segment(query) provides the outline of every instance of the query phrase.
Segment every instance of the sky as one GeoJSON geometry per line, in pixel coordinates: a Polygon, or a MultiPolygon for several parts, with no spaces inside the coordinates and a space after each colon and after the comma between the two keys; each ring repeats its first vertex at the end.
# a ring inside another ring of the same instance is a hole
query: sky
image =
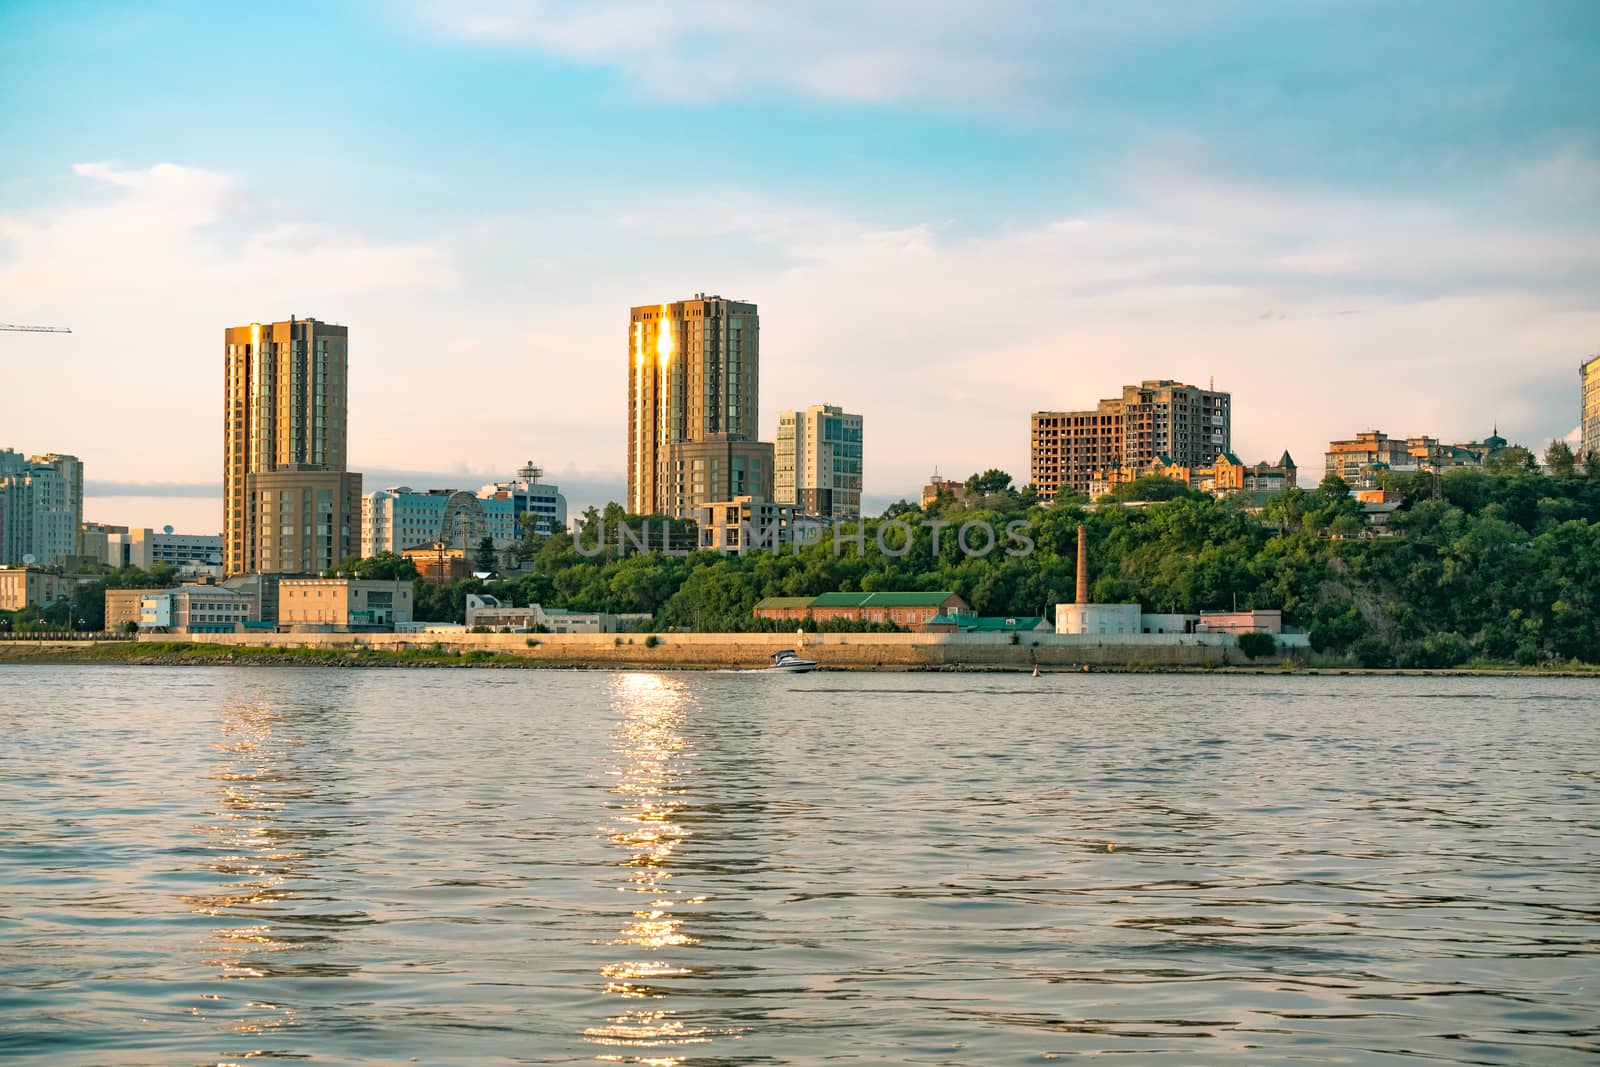
{"type": "Polygon", "coordinates": [[[761,425],[770,440],[780,411],[828,402],[864,414],[867,507],[914,496],[936,467],[947,477],[998,466],[1027,481],[1029,412],[1087,407],[1142,378],[1170,378],[1232,391],[1234,451],[1248,463],[1290,451],[1314,484],[1327,441],[1370,429],[1472,441],[1492,430],[1537,449],[1577,427],[1579,361],[1600,345],[1600,3],[1146,0],[1134,6],[1057,2],[642,0],[211,4],[0,1],[0,322],[70,326],[71,334],[0,333],[0,448],[77,453],[86,463],[86,519],[209,533],[220,527],[222,332],[229,325],[311,316],[350,327],[350,456],[367,486],[476,487],[533,459],[578,508],[624,496],[628,308],[707,292],[757,302],[761,316],[761,425]]]}

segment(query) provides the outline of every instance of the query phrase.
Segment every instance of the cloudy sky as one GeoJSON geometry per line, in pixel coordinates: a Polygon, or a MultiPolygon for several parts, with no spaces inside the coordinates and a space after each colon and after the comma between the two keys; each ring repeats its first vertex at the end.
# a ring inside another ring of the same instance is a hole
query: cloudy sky
{"type": "Polygon", "coordinates": [[[623,493],[627,308],[707,291],[758,302],[762,318],[762,422],[770,436],[780,409],[827,401],[866,414],[868,503],[913,495],[935,466],[950,476],[998,465],[1026,479],[1028,412],[1087,405],[1138,378],[1171,377],[1233,390],[1235,450],[1248,462],[1290,450],[1315,480],[1327,439],[1370,428],[1472,440],[1491,428],[1536,447],[1577,425],[1577,362],[1600,344],[1600,4],[1573,2],[1053,2],[637,0],[220,4],[0,3],[0,321],[69,325],[72,335],[0,334],[0,447],[75,452],[87,462],[89,519],[207,531],[220,526],[221,336],[226,325],[310,315],[351,327],[351,458],[368,482],[475,486],[534,458],[579,506],[623,493]]]}

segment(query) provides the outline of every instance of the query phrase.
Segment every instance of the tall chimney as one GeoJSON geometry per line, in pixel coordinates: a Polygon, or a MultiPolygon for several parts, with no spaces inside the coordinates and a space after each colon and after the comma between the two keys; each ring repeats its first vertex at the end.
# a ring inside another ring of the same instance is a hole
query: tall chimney
{"type": "Polygon", "coordinates": [[[1078,525],[1077,530],[1077,567],[1076,604],[1085,605],[1089,603],[1087,547],[1086,530],[1085,525],[1078,525]]]}

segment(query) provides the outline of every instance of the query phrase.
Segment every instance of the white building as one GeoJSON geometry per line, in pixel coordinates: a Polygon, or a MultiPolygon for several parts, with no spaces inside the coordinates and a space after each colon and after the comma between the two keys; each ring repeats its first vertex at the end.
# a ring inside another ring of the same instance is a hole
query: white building
{"type": "Polygon", "coordinates": [[[546,609],[536,603],[521,608],[503,602],[493,596],[468,594],[465,601],[466,629],[471,630],[481,628],[496,631],[556,633],[616,633],[629,631],[653,618],[647,613],[597,613],[575,612],[557,608],[546,609]]]}
{"type": "Polygon", "coordinates": [[[830,522],[857,521],[861,518],[861,498],[863,479],[863,417],[829,405],[814,405],[802,411],[780,412],[775,451],[774,500],[795,506],[803,513],[817,515],[830,522]]]}
{"type": "Polygon", "coordinates": [[[442,541],[471,553],[484,536],[492,538],[498,548],[507,547],[522,535],[523,516],[531,516],[537,533],[548,535],[565,527],[568,504],[556,486],[539,483],[540,469],[528,463],[519,471],[517,479],[485,485],[477,494],[453,489],[415,490],[407,486],[392,487],[363,497],[361,555],[367,558],[382,552],[401,553],[407,549],[442,541]]]}
{"type": "MultiPolygon", "coordinates": [[[[170,525],[159,531],[143,528],[128,529],[124,532],[107,532],[103,534],[104,554],[96,553],[102,562],[111,567],[136,567],[148,572],[159,564],[178,570],[202,571],[220,573],[222,561],[222,536],[218,534],[209,535],[176,533],[170,525]]],[[[101,541],[96,537],[96,548],[101,541]]]]}
{"type": "Polygon", "coordinates": [[[140,598],[140,631],[162,633],[233,633],[246,622],[259,619],[259,606],[255,598],[236,589],[215,585],[186,585],[170,590],[151,591],[140,598]]]}
{"type": "Polygon", "coordinates": [[[489,532],[498,543],[516,540],[522,535],[523,516],[531,516],[537,535],[546,536],[565,529],[567,521],[567,501],[556,486],[540,483],[542,469],[529,462],[518,471],[518,477],[510,481],[493,483],[482,487],[479,492],[489,524],[489,532]]]}
{"type": "Polygon", "coordinates": [[[75,456],[52,454],[23,458],[20,454],[5,448],[0,451],[0,564],[38,563],[46,566],[79,554],[83,493],[83,465],[75,456]]]}

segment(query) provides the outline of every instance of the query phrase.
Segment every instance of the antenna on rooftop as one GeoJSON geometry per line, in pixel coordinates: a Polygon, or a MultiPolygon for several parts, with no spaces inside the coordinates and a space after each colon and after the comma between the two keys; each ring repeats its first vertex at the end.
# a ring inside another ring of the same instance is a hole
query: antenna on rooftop
{"type": "Polygon", "coordinates": [[[529,460],[518,472],[519,476],[530,483],[536,483],[543,475],[542,469],[529,460]]]}

